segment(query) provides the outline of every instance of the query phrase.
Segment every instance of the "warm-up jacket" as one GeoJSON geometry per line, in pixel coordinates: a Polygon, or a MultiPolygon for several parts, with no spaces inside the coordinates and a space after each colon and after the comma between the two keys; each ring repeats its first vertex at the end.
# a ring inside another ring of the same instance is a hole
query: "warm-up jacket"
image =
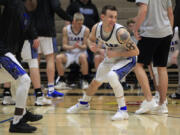
{"type": "Polygon", "coordinates": [[[0,17],[0,54],[1,56],[8,52],[14,53],[15,54],[19,52],[20,51],[24,41],[25,37],[25,35],[30,39],[35,39],[37,36],[31,26],[30,16],[27,13],[25,9],[24,4],[22,1],[23,0],[0,0],[0,5],[2,5],[5,7],[1,16],[0,17]],[[28,32],[28,36],[27,34],[28,32]]]}
{"type": "Polygon", "coordinates": [[[54,15],[55,13],[60,17],[65,20],[66,20],[70,21],[71,19],[61,7],[59,0],[38,0],[38,6],[35,13],[35,20],[34,20],[36,28],[39,37],[40,36],[51,37],[55,37],[56,35],[55,24],[54,15]]]}
{"type": "Polygon", "coordinates": [[[78,0],[74,2],[73,2],[69,5],[67,9],[67,13],[73,17],[74,13],[79,12],[83,14],[85,18],[84,23],[84,25],[88,27],[89,29],[93,28],[91,27],[98,22],[99,22],[99,17],[98,12],[96,7],[91,1],[92,0],[89,0],[89,2],[86,4],[83,3],[78,0]]]}

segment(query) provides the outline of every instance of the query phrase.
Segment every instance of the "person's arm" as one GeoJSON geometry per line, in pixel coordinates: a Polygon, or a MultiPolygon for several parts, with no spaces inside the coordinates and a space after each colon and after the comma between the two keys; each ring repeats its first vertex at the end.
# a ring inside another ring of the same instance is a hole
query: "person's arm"
{"type": "Polygon", "coordinates": [[[91,51],[95,53],[101,48],[100,46],[96,44],[97,39],[96,36],[96,31],[97,25],[96,23],[93,27],[91,32],[87,41],[88,42],[88,46],[91,51]]]}
{"type": "Polygon", "coordinates": [[[52,8],[53,10],[58,16],[67,21],[71,21],[72,20],[70,16],[61,8],[61,4],[60,4],[59,0],[49,0],[52,8]]]}
{"type": "Polygon", "coordinates": [[[134,34],[137,40],[140,40],[140,37],[138,31],[141,25],[144,21],[147,13],[148,5],[144,3],[138,3],[139,9],[138,10],[138,14],[136,18],[136,21],[134,29],[134,34]]]}
{"type": "Polygon", "coordinates": [[[114,51],[108,50],[107,55],[107,56],[111,58],[114,57],[130,57],[139,55],[139,50],[136,45],[132,40],[129,33],[126,29],[122,28],[117,32],[117,37],[119,42],[125,47],[127,51],[123,51],[119,52],[120,51],[114,51]]]}
{"type": "Polygon", "coordinates": [[[82,45],[79,45],[79,48],[83,50],[87,48],[87,41],[90,31],[87,27],[85,30],[84,37],[82,45]]]}
{"type": "Polygon", "coordinates": [[[173,11],[172,7],[168,7],[168,16],[170,23],[173,29],[174,19],[173,11]]]}
{"type": "Polygon", "coordinates": [[[76,48],[75,45],[69,45],[68,42],[67,27],[64,27],[63,30],[63,49],[67,50],[71,50],[76,48]]]}
{"type": "Polygon", "coordinates": [[[34,12],[30,13],[27,14],[30,16],[30,23],[28,27],[28,28],[24,34],[25,34],[26,39],[33,40],[33,42],[32,47],[36,49],[39,47],[39,42],[37,30],[36,30],[34,22],[35,22],[34,17],[34,12]]]}

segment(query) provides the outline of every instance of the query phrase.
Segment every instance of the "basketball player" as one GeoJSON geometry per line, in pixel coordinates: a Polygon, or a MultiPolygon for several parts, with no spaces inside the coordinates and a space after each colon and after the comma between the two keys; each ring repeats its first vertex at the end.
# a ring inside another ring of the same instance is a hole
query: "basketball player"
{"type": "Polygon", "coordinates": [[[82,89],[87,89],[88,87],[88,65],[86,52],[87,46],[87,39],[89,35],[89,29],[85,26],[83,24],[84,20],[84,16],[80,13],[75,13],[73,17],[73,20],[72,25],[67,25],[67,26],[63,28],[63,49],[67,51],[63,54],[61,54],[57,55],[56,60],[57,70],[60,77],[60,82],[54,87],[57,89],[62,89],[66,87],[66,85],[64,77],[64,70],[69,66],[74,63],[80,64],[83,77],[82,85],[82,89]],[[65,64],[65,69],[64,67],[65,64]]]}
{"type": "Polygon", "coordinates": [[[21,42],[23,41],[24,33],[25,32],[29,30],[30,18],[26,11],[32,11],[36,8],[37,2],[36,0],[23,0],[25,1],[19,0],[0,0],[0,6],[1,4],[5,6],[5,8],[1,17],[0,24],[0,83],[11,82],[15,83],[17,84],[16,95],[16,100],[15,111],[13,119],[13,121],[11,121],[9,131],[11,132],[26,133],[30,133],[36,131],[36,127],[30,125],[25,122],[30,121],[36,121],[42,119],[42,115],[34,115],[26,110],[26,101],[28,94],[29,89],[31,80],[25,71],[12,53],[18,53],[19,49],[21,46],[21,42]]]}
{"type": "Polygon", "coordinates": [[[96,75],[95,79],[92,81],[88,89],[85,93],[82,99],[80,99],[78,103],[67,110],[67,113],[77,113],[82,110],[86,110],[90,108],[89,102],[90,102],[92,96],[96,93],[97,89],[101,86],[101,84],[105,82],[109,82],[114,91],[115,95],[118,105],[118,110],[116,114],[112,117],[112,120],[121,120],[128,119],[128,117],[127,108],[125,103],[124,94],[122,86],[119,81],[120,80],[130,72],[135,65],[136,63],[136,57],[139,53],[139,51],[136,46],[134,42],[131,40],[130,35],[125,28],[121,25],[116,23],[117,19],[117,10],[115,6],[108,5],[103,7],[101,16],[102,22],[100,22],[93,26],[92,31],[90,35],[88,40],[90,49],[94,52],[95,52],[99,49],[97,45],[96,46],[96,41],[97,39],[101,41],[105,44],[106,48],[106,55],[103,62],[99,65],[96,75]]]}
{"type": "Polygon", "coordinates": [[[158,113],[168,113],[168,109],[166,103],[165,104],[167,90],[168,86],[168,80],[167,67],[166,69],[168,55],[170,44],[172,37],[172,31],[174,19],[173,15],[172,4],[171,0],[136,0],[136,4],[138,5],[138,14],[136,18],[136,23],[133,31],[136,39],[139,40],[138,43],[138,47],[140,51],[140,52],[136,66],[134,70],[139,83],[143,91],[145,98],[145,99],[138,110],[137,109],[136,114],[140,114],[147,113],[151,111],[154,111],[158,113]],[[144,69],[144,65],[149,65],[153,60],[153,66],[158,67],[159,81],[160,100],[159,104],[156,104],[155,100],[152,97],[148,80],[147,75],[144,69]]]}

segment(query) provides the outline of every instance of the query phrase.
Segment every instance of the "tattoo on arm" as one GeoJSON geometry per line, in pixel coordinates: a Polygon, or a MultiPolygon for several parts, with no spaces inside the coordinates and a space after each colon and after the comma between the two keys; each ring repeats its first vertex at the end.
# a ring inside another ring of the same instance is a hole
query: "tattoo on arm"
{"type": "Polygon", "coordinates": [[[124,42],[125,41],[129,38],[129,33],[125,31],[121,34],[120,35],[120,41],[124,42]]]}
{"type": "Polygon", "coordinates": [[[132,41],[130,37],[129,32],[125,31],[123,31],[120,35],[119,37],[120,43],[125,44],[126,48],[129,50],[135,50],[134,42],[132,41]]]}
{"type": "Polygon", "coordinates": [[[130,50],[135,50],[134,43],[134,41],[133,43],[130,39],[126,44],[126,47],[130,50]]]}

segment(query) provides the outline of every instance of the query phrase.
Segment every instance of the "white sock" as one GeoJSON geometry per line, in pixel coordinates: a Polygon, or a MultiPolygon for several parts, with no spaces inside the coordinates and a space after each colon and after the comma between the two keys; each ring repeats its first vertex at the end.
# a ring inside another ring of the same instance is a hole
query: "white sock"
{"type": "Polygon", "coordinates": [[[116,100],[118,104],[118,108],[120,109],[122,107],[126,106],[125,100],[123,96],[122,98],[116,98],[116,100]]]}
{"type": "Polygon", "coordinates": [[[24,116],[22,115],[14,115],[13,120],[13,124],[15,124],[19,123],[20,119],[24,116]]]}
{"type": "Polygon", "coordinates": [[[48,91],[51,93],[55,92],[54,91],[54,83],[48,83],[48,91]]]}

